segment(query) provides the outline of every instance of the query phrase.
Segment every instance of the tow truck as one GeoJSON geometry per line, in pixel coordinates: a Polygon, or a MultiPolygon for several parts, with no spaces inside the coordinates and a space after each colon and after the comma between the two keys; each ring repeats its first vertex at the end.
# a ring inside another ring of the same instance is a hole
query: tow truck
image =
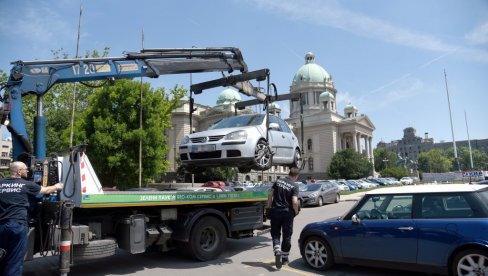
{"type": "Polygon", "coordinates": [[[249,72],[239,49],[228,47],[218,48],[172,48],[144,49],[139,52],[128,52],[123,57],[85,58],[58,60],[14,61],[7,83],[1,84],[6,93],[2,99],[3,104],[0,111],[1,123],[6,125],[12,136],[13,150],[13,160],[25,161],[32,171],[32,180],[48,186],[63,181],[64,189],[56,194],[37,198],[30,215],[26,261],[33,260],[35,253],[45,257],[49,253],[60,256],[58,268],[61,275],[67,275],[74,264],[80,260],[97,259],[114,255],[117,248],[136,254],[152,250],[165,251],[179,249],[195,259],[203,261],[217,258],[224,249],[227,238],[239,238],[250,237],[256,234],[256,230],[265,228],[264,205],[267,199],[267,192],[195,192],[138,190],[134,191],[105,191],[90,163],[85,145],[77,145],[70,148],[68,154],[46,156],[46,122],[42,108],[43,97],[55,84],[99,80],[113,81],[124,78],[147,77],[154,78],[164,74],[215,72],[230,73],[239,70],[239,75],[231,75],[209,83],[206,87],[219,85],[234,86],[243,94],[254,97],[260,101],[265,101],[267,96],[254,87],[250,81],[266,79],[269,75],[268,69],[249,72]],[[22,98],[29,95],[37,96],[37,112],[34,121],[33,146],[29,140],[22,110],[22,98]]]}

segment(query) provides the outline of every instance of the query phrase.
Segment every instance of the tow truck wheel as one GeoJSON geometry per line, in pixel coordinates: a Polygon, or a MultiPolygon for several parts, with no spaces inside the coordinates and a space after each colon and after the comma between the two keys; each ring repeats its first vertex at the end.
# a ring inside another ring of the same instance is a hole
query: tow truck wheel
{"type": "Polygon", "coordinates": [[[259,140],[255,148],[254,161],[254,163],[255,169],[261,171],[266,170],[270,168],[272,163],[272,154],[268,144],[263,140],[259,140]]]}
{"type": "Polygon", "coordinates": [[[217,258],[222,253],[225,248],[226,240],[226,233],[225,228],[221,221],[214,217],[202,217],[193,227],[190,235],[190,239],[188,249],[191,256],[200,261],[208,261],[217,258]]]}
{"type": "Polygon", "coordinates": [[[88,245],[77,245],[73,246],[73,257],[75,261],[93,260],[114,255],[117,248],[117,244],[115,239],[104,239],[102,240],[94,240],[90,241],[88,245]]]}

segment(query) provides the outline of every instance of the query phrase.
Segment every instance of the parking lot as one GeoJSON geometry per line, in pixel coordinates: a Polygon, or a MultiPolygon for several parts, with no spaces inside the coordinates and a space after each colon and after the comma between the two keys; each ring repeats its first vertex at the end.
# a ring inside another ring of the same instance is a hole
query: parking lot
{"type": "MultiPolygon", "coordinates": [[[[285,266],[279,271],[274,266],[274,259],[272,253],[271,241],[269,232],[255,237],[238,240],[229,240],[227,244],[227,250],[216,260],[205,262],[198,262],[187,258],[175,252],[161,253],[148,253],[133,255],[120,251],[117,255],[98,261],[94,261],[87,263],[79,263],[71,269],[70,275],[137,275],[141,276],[160,275],[197,275],[201,276],[232,275],[268,275],[274,273],[281,275],[383,275],[396,275],[400,276],[423,275],[410,272],[338,265],[325,272],[315,271],[307,266],[302,260],[298,248],[298,237],[303,226],[310,222],[342,215],[346,211],[355,203],[354,199],[355,195],[342,197],[342,202],[335,204],[330,204],[319,207],[311,207],[303,208],[301,214],[296,218],[289,266],[285,266]]],[[[25,264],[24,275],[29,276],[59,275],[56,270],[58,257],[48,257],[46,258],[38,258],[25,264]]]]}

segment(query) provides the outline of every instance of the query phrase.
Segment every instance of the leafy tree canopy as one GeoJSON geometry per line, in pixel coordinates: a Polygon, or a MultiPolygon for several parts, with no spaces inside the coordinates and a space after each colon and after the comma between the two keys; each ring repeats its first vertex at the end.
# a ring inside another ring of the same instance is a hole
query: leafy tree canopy
{"type": "Polygon", "coordinates": [[[168,150],[164,130],[171,127],[171,113],[179,104],[179,100],[186,94],[186,90],[175,86],[168,95],[163,88],[152,90],[148,83],[144,83],[141,88],[141,83],[137,81],[125,80],[118,80],[115,85],[99,88],[96,93],[90,96],[89,103],[82,120],[76,127],[76,141],[80,143],[86,139],[88,143],[88,153],[99,178],[104,186],[116,186],[120,189],[138,187],[139,163],[139,144],[142,138],[142,170],[145,183],[157,175],[163,173],[168,165],[165,157],[168,150]],[[139,117],[141,103],[140,98],[141,89],[143,97],[143,126],[140,130],[139,117]]]}
{"type": "Polygon", "coordinates": [[[331,165],[329,167],[327,174],[330,178],[337,179],[341,178],[348,179],[358,179],[366,177],[372,175],[372,164],[368,161],[366,157],[358,153],[351,149],[348,149],[337,152],[332,159],[331,165]]]}

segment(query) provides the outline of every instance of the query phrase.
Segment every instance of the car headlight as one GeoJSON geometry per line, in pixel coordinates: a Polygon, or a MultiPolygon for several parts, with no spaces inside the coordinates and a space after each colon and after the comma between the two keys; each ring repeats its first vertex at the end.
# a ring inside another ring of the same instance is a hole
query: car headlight
{"type": "Polygon", "coordinates": [[[182,140],[181,142],[182,146],[183,144],[187,144],[191,141],[190,140],[189,136],[185,136],[182,140]]]}
{"type": "Polygon", "coordinates": [[[319,193],[318,192],[314,192],[310,194],[309,197],[312,198],[318,197],[319,193]]]}
{"type": "Polygon", "coordinates": [[[239,130],[241,131],[236,131],[228,134],[223,138],[226,140],[246,140],[247,138],[247,132],[243,130],[239,130]]]}

